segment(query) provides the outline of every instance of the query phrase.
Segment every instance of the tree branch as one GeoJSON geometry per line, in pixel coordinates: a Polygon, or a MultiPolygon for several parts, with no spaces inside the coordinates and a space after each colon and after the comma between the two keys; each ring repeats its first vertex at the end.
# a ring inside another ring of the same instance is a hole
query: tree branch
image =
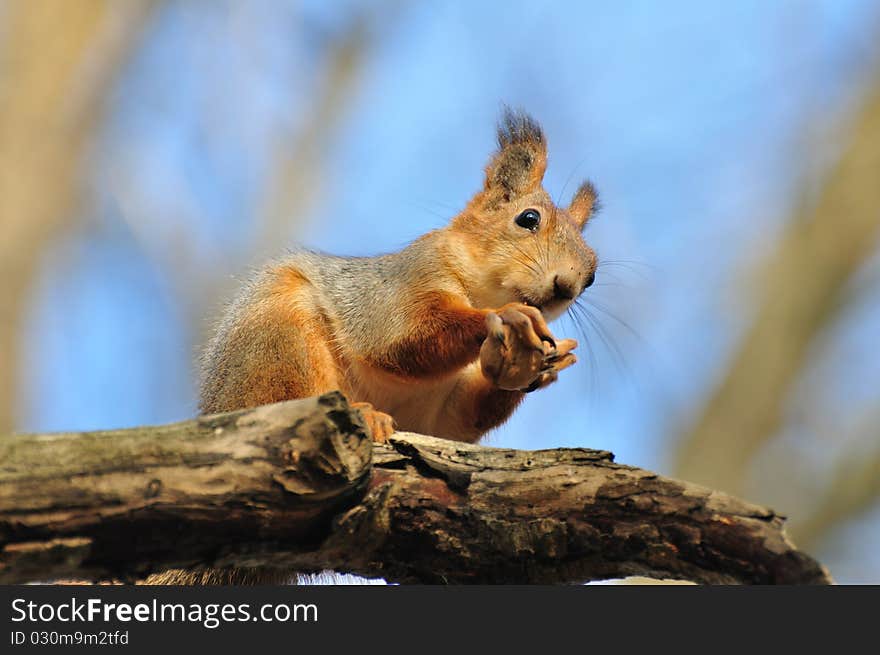
{"type": "Polygon", "coordinates": [[[837,443],[849,444],[848,450],[829,464],[831,471],[830,479],[823,490],[811,504],[810,511],[800,515],[792,530],[800,543],[817,546],[821,540],[841,525],[867,511],[880,500],[880,410],[880,405],[876,405],[854,422],[851,427],[841,429],[837,436],[837,443]]]}
{"type": "Polygon", "coordinates": [[[0,583],[65,578],[130,580],[172,567],[266,567],[307,572],[329,569],[397,581],[468,583],[560,583],[640,575],[712,583],[830,583],[828,571],[788,542],[777,514],[721,493],[613,462],[609,452],[583,449],[520,451],[475,446],[407,433],[396,434],[389,445],[372,445],[360,417],[339,393],[288,402],[163,426],[78,434],[13,435],[0,440],[0,583]]]}

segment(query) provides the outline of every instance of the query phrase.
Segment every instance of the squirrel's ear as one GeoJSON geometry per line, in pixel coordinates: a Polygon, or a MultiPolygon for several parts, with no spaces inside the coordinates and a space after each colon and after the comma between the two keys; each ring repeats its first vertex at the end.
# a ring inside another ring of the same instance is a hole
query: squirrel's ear
{"type": "Polygon", "coordinates": [[[498,127],[498,150],[486,168],[485,190],[492,202],[507,202],[519,196],[532,192],[540,186],[546,169],[547,158],[544,134],[539,124],[527,114],[513,111],[508,108],[504,112],[498,127]]]}
{"type": "Polygon", "coordinates": [[[574,195],[568,209],[569,213],[579,227],[583,229],[589,220],[599,209],[599,202],[598,195],[592,182],[588,181],[584,181],[580,186],[574,195]]]}

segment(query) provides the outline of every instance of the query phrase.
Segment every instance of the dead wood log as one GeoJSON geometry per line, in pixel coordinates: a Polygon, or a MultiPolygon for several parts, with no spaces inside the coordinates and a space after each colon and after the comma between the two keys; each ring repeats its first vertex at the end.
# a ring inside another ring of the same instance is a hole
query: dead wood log
{"type": "Polygon", "coordinates": [[[782,516],[719,492],[613,462],[609,452],[584,449],[521,451],[475,446],[407,433],[397,433],[388,445],[372,445],[359,415],[338,392],[317,398],[286,402],[164,426],[76,434],[12,435],[0,439],[0,583],[63,578],[133,580],[166,568],[266,567],[307,572],[329,569],[405,582],[448,583],[569,583],[637,575],[712,583],[830,583],[829,572],[785,538],[782,516]]]}

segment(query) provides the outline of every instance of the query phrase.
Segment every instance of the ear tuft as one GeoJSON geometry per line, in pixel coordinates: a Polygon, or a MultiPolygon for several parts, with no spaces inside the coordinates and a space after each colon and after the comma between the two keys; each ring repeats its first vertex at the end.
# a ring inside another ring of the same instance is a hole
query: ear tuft
{"type": "Polygon", "coordinates": [[[582,230],[590,218],[600,210],[601,206],[597,192],[592,182],[588,180],[582,183],[574,195],[568,209],[569,213],[582,230]]]}
{"type": "Polygon", "coordinates": [[[546,167],[546,144],[543,131],[538,123],[527,114],[506,108],[499,123],[497,133],[498,149],[486,169],[485,189],[489,203],[508,202],[519,196],[535,191],[541,184],[546,167]]]}
{"type": "Polygon", "coordinates": [[[545,138],[541,126],[530,116],[522,111],[516,111],[506,106],[498,126],[497,136],[499,151],[516,144],[530,145],[537,148],[546,150],[545,138]]]}

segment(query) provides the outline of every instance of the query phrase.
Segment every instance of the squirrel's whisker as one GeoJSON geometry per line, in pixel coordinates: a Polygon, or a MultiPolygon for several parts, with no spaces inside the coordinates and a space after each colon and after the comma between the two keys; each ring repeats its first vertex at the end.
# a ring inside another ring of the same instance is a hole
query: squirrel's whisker
{"type": "Polygon", "coordinates": [[[580,313],[583,309],[576,304],[572,304],[567,311],[568,316],[570,317],[582,341],[588,357],[588,366],[590,373],[589,387],[592,391],[597,388],[598,372],[598,360],[595,354],[592,342],[592,335],[586,326],[584,317],[580,313]]]}
{"type": "Polygon", "coordinates": [[[653,266],[647,263],[633,260],[607,260],[603,259],[597,264],[597,269],[604,268],[617,268],[625,270],[642,279],[648,280],[650,275],[655,274],[657,269],[653,266]]]}
{"type": "Polygon", "coordinates": [[[586,161],[588,157],[584,157],[577,163],[567,177],[560,191],[554,201],[554,205],[559,206],[560,201],[566,190],[568,186],[574,177],[575,173],[579,170],[586,161]]]}
{"type": "Polygon", "coordinates": [[[640,333],[631,326],[632,325],[615,314],[606,306],[601,303],[594,297],[588,297],[583,299],[583,302],[587,302],[594,308],[613,320],[626,330],[639,341],[643,342],[644,340],[640,333]]]}
{"type": "Polygon", "coordinates": [[[586,306],[576,302],[575,305],[579,307],[585,317],[608,350],[614,364],[619,374],[628,376],[632,376],[632,371],[613,335],[593,313],[586,306]]]}
{"type": "Polygon", "coordinates": [[[545,268],[534,256],[529,253],[519,244],[512,238],[503,234],[501,236],[504,241],[510,245],[520,254],[530,262],[534,264],[534,267],[529,267],[532,272],[539,276],[543,275],[545,268]]]}

